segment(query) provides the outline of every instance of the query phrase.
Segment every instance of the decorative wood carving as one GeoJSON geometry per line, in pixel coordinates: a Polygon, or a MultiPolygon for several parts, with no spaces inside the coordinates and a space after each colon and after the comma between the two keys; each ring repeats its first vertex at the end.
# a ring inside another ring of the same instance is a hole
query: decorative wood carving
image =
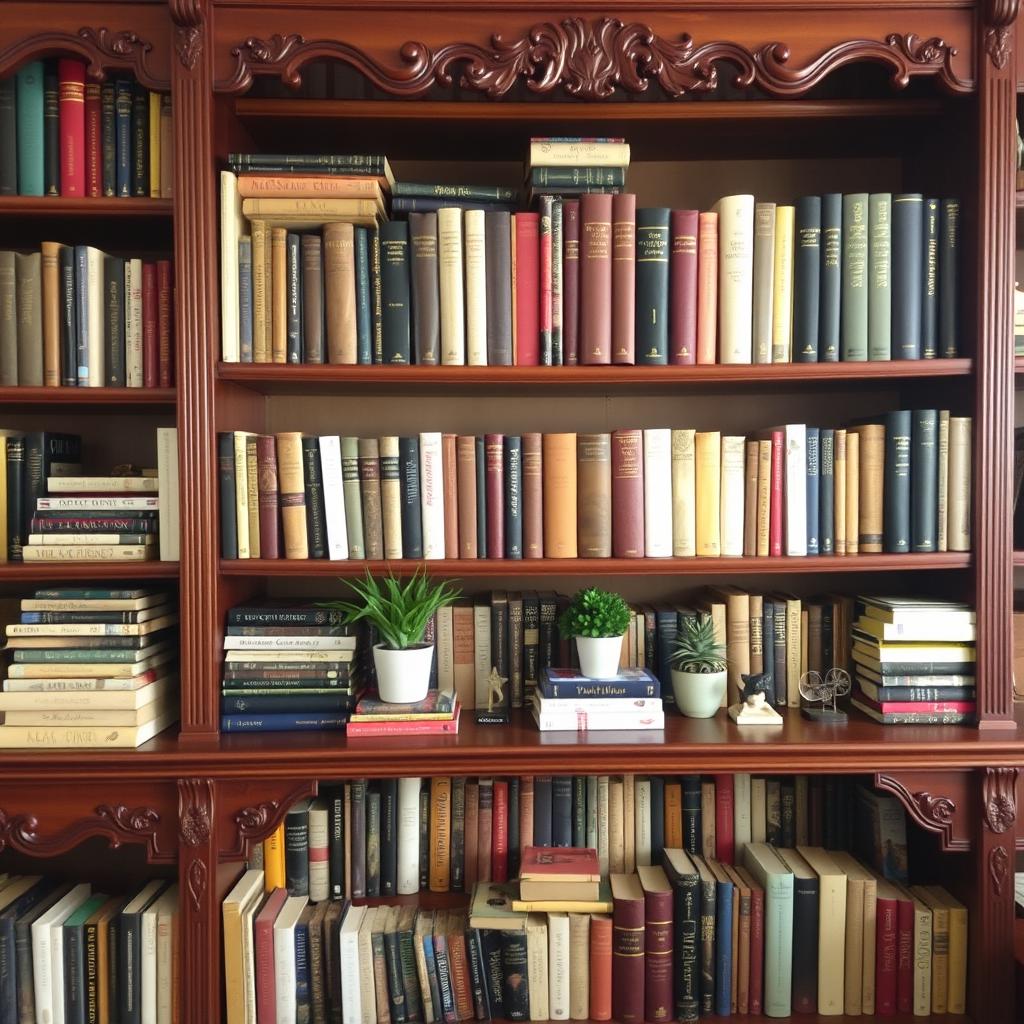
{"type": "Polygon", "coordinates": [[[175,50],[182,65],[190,71],[194,68],[202,51],[202,31],[199,26],[189,25],[185,26],[177,26],[175,30],[175,50]]]}
{"type": "MultiPolygon", "coordinates": [[[[247,806],[233,815],[232,819],[236,830],[233,847],[222,849],[222,859],[228,860],[246,858],[251,844],[265,838],[277,827],[289,808],[302,798],[317,793],[317,783],[311,779],[306,779],[298,784],[286,781],[277,785],[273,783],[264,783],[259,787],[264,794],[269,791],[280,794],[279,798],[266,800],[258,804],[247,806]]],[[[228,790],[226,798],[230,797],[232,791],[228,790]]]]}
{"type": "Polygon", "coordinates": [[[208,877],[208,869],[204,861],[195,858],[190,864],[186,872],[187,882],[187,888],[194,912],[198,914],[201,908],[207,885],[208,877]]]}
{"type": "Polygon", "coordinates": [[[213,785],[210,779],[180,779],[179,786],[179,827],[181,838],[187,846],[198,847],[208,842],[211,834],[211,823],[213,804],[213,785]]]}
{"type": "Polygon", "coordinates": [[[913,820],[922,828],[940,834],[943,849],[968,849],[968,843],[962,838],[954,838],[957,804],[952,798],[942,795],[936,795],[924,790],[912,790],[897,777],[890,774],[881,774],[875,776],[875,785],[880,789],[890,792],[900,800],[913,820]]]}
{"type": "Polygon", "coordinates": [[[171,856],[159,848],[157,832],[161,818],[158,811],[149,807],[130,808],[124,805],[101,804],[95,808],[94,817],[81,818],[50,837],[41,836],[39,821],[34,815],[21,813],[9,815],[0,807],[0,852],[7,847],[35,856],[52,856],[72,849],[84,840],[94,836],[103,836],[111,848],[118,848],[125,842],[144,843],[147,847],[147,856],[152,862],[171,856]]]}
{"type": "Polygon", "coordinates": [[[1004,887],[1009,871],[1009,865],[1010,857],[1005,847],[1001,845],[991,848],[988,861],[993,894],[997,897],[1003,897],[1004,887]]]}
{"type": "Polygon", "coordinates": [[[493,99],[505,95],[521,78],[534,93],[547,94],[560,88],[573,97],[588,100],[610,99],[618,90],[642,94],[653,81],[669,96],[713,92],[719,85],[718,62],[733,66],[732,84],[739,89],[756,86],[775,96],[799,96],[837,69],[860,60],[878,63],[890,68],[893,87],[904,87],[914,75],[935,75],[952,91],[967,91],[971,85],[958,77],[951,64],[958,51],[937,37],[922,39],[913,34],[889,34],[884,40],[856,39],[833,45],[804,67],[789,66],[790,49],[778,41],[751,50],[737,43],[718,41],[696,45],[688,33],[676,41],[663,38],[646,25],[607,17],[595,20],[572,16],[561,21],[535,24],[528,32],[511,40],[494,33],[489,47],[473,43],[451,43],[435,48],[412,40],[399,47],[399,65],[384,65],[354,44],[332,39],[307,40],[300,34],[274,35],[267,39],[251,36],[231,51],[237,62],[233,76],[216,87],[226,92],[244,92],[256,74],[273,74],[294,88],[301,84],[301,67],[314,59],[329,58],[348,64],[384,92],[403,97],[421,96],[435,85],[459,87],[483,93],[493,99]]]}
{"type": "Polygon", "coordinates": [[[1000,70],[1005,69],[1010,57],[1010,50],[1008,44],[1009,28],[1004,26],[986,28],[984,47],[994,66],[1000,70]]]}
{"type": "Polygon", "coordinates": [[[987,768],[982,786],[984,821],[989,830],[998,835],[1003,834],[1014,826],[1016,819],[1016,783],[1018,772],[1017,768],[987,768]]]}

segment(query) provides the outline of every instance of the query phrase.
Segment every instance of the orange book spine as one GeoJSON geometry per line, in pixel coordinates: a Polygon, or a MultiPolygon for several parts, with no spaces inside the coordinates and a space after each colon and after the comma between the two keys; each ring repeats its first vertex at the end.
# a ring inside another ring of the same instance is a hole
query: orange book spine
{"type": "Polygon", "coordinates": [[[718,264],[718,213],[706,212],[699,215],[698,240],[697,332],[697,364],[712,364],[716,362],[717,344],[718,264]]]}
{"type": "Polygon", "coordinates": [[[604,1021],[611,1019],[612,1005],[612,918],[607,915],[593,915],[591,919],[590,932],[590,976],[589,1015],[591,1020],[604,1021]]]}
{"type": "Polygon", "coordinates": [[[430,835],[429,887],[432,892],[448,892],[450,887],[451,792],[451,777],[435,777],[431,783],[430,835]]]}
{"type": "Polygon", "coordinates": [[[544,550],[545,556],[551,558],[577,558],[577,465],[575,432],[543,435],[544,550]]]}

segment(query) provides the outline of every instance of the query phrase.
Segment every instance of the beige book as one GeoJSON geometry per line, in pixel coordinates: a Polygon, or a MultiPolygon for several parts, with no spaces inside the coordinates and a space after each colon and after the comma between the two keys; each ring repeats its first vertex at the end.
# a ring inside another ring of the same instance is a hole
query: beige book
{"type": "Polygon", "coordinates": [[[752,318],[752,354],[754,364],[772,363],[773,304],[775,245],[776,203],[758,201],[755,205],[754,222],[754,252],[752,318]]]}
{"type": "Polygon", "coordinates": [[[60,254],[64,247],[61,243],[43,241],[41,245],[42,258],[41,263],[43,363],[43,383],[47,386],[60,386],[62,382],[60,359],[60,329],[62,313],[62,298],[60,276],[60,254]]]}
{"type": "Polygon", "coordinates": [[[774,250],[772,317],[772,363],[787,363],[792,361],[793,272],[794,230],[795,208],[791,206],[777,206],[776,211],[774,250]]]}
{"type": "Polygon", "coordinates": [[[225,362],[240,362],[240,324],[238,266],[238,244],[241,237],[246,234],[246,224],[243,216],[236,175],[230,171],[220,171],[220,277],[221,287],[220,304],[221,326],[221,359],[225,362]]]}
{"type": "Polygon", "coordinates": [[[714,858],[716,853],[715,788],[714,782],[709,780],[702,780],[701,787],[701,855],[706,858],[714,858]]]}
{"type": "Polygon", "coordinates": [[[0,693],[0,712],[23,710],[32,710],[36,711],[53,710],[67,711],[104,709],[109,710],[136,710],[168,695],[176,689],[178,681],[176,674],[169,674],[135,689],[115,690],[93,689],[68,689],[52,687],[28,690],[12,690],[9,685],[11,681],[7,679],[4,692],[0,693]]]}
{"type": "Polygon", "coordinates": [[[589,1019],[590,963],[589,951],[590,945],[590,915],[583,913],[569,913],[569,920],[570,975],[569,1016],[573,1020],[584,1021],[589,1019]]]}
{"type": "MultiPolygon", "coordinates": [[[[801,612],[801,628],[800,641],[801,645],[800,658],[800,675],[802,676],[808,671],[809,665],[809,613],[806,609],[801,612]]],[[[799,695],[797,693],[795,706],[800,707],[799,695]]]]}
{"type": "Polygon", "coordinates": [[[759,442],[754,440],[745,442],[744,505],[743,540],[743,557],[754,557],[757,553],[757,514],[759,495],[758,487],[759,455],[759,442]]]}
{"type": "MultiPolygon", "coordinates": [[[[178,883],[169,886],[155,906],[157,918],[156,948],[157,984],[156,1001],[156,1024],[173,1024],[180,985],[175,973],[177,952],[178,883]]],[[[254,916],[258,908],[258,904],[253,907],[254,916]]],[[[97,914],[103,914],[102,908],[97,914]]]]}
{"type": "Polygon", "coordinates": [[[433,912],[428,910],[421,910],[416,913],[414,936],[414,949],[421,996],[422,1000],[424,1021],[431,1021],[442,1018],[440,1006],[435,1014],[424,945],[424,939],[432,935],[433,925],[433,912]]]}
{"type": "MultiPolygon", "coordinates": [[[[234,431],[234,440],[235,508],[238,558],[251,558],[249,528],[249,480],[247,454],[247,438],[256,435],[243,431],[234,431]]],[[[300,444],[299,459],[299,470],[301,474],[301,446],[300,444]]],[[[253,494],[254,502],[258,504],[258,495],[253,494]]],[[[302,527],[305,531],[304,519],[302,527]]]]}
{"type": "Polygon", "coordinates": [[[723,436],[721,443],[721,453],[722,463],[720,485],[720,534],[721,556],[726,557],[743,557],[744,551],[745,479],[745,438],[741,436],[723,436]]]}
{"type": "Polygon", "coordinates": [[[948,967],[947,1012],[951,1014],[964,1014],[966,1010],[967,959],[968,947],[968,912],[966,907],[958,901],[942,886],[926,886],[928,892],[936,904],[943,906],[948,911],[948,967]]]}
{"type": "Polygon", "coordinates": [[[947,497],[947,550],[964,552],[971,550],[971,467],[972,449],[971,436],[972,422],[969,417],[949,417],[949,446],[947,497]]]}
{"type": "Polygon", "coordinates": [[[436,616],[436,644],[437,676],[437,689],[442,692],[454,692],[454,611],[451,605],[438,609],[436,616]]]}
{"type": "Polygon", "coordinates": [[[636,871],[636,844],[635,840],[636,828],[636,776],[631,774],[624,774],[623,779],[623,826],[624,870],[627,874],[636,871]]]}
{"type": "Polygon", "coordinates": [[[847,538],[846,499],[847,475],[847,430],[836,428],[834,438],[834,498],[833,502],[834,518],[834,549],[837,556],[845,555],[847,538]]]}
{"type": "Polygon", "coordinates": [[[910,891],[928,907],[932,915],[932,961],[931,1010],[932,1014],[946,1014],[948,1005],[949,983],[949,907],[933,895],[928,886],[911,886],[910,891]]]}
{"type": "Polygon", "coordinates": [[[143,277],[143,261],[139,258],[125,259],[125,310],[124,314],[125,336],[125,374],[127,387],[140,388],[144,386],[143,344],[143,304],[142,299],[143,277]]]}
{"type": "Polygon", "coordinates": [[[386,923],[388,908],[384,906],[367,908],[366,913],[359,927],[357,934],[360,1010],[360,1024],[377,1024],[376,987],[372,939],[374,931],[382,931],[382,925],[386,923]],[[378,914],[384,919],[378,924],[378,914]]]}
{"type": "Polygon", "coordinates": [[[846,436],[846,456],[847,460],[846,487],[846,555],[858,554],[859,549],[859,506],[860,502],[859,485],[859,434],[854,430],[848,430],[846,436]]]}
{"type": "Polygon", "coordinates": [[[845,1011],[848,1015],[874,1014],[877,881],[871,872],[846,851],[831,851],[831,857],[847,877],[847,904],[844,995],[845,1011]]]}
{"type": "Polygon", "coordinates": [[[262,870],[254,869],[244,873],[222,903],[222,927],[224,958],[224,974],[226,997],[226,1024],[247,1024],[245,989],[244,983],[246,964],[243,930],[243,918],[250,909],[257,905],[264,892],[264,874],[262,870]]]}
{"type": "MultiPolygon", "coordinates": [[[[157,427],[158,488],[159,500],[159,545],[160,559],[164,561],[178,561],[180,557],[180,502],[178,446],[178,432],[176,427],[157,427]]],[[[257,507],[257,534],[258,530],[258,511],[257,507]]]]}
{"type": "Polygon", "coordinates": [[[270,227],[271,268],[270,284],[271,332],[271,361],[276,364],[283,364],[287,362],[287,316],[288,312],[287,285],[287,230],[282,227],[270,227]]]}
{"type": "Polygon", "coordinates": [[[750,623],[751,611],[749,595],[735,587],[712,588],[711,594],[726,605],[726,639],[728,678],[729,684],[728,692],[730,702],[738,699],[743,687],[741,676],[751,672],[750,648],[750,623]]]}
{"type": "Polygon", "coordinates": [[[766,832],[767,823],[766,818],[766,781],[764,777],[752,776],[750,787],[751,821],[751,835],[750,842],[755,843],[763,843],[767,841],[766,832]]]}
{"type": "MultiPolygon", "coordinates": [[[[17,309],[18,385],[41,387],[44,383],[44,369],[41,253],[15,253],[17,309]]],[[[105,375],[102,383],[109,383],[105,375]]]]}
{"type": "Polygon", "coordinates": [[[771,465],[772,443],[769,439],[757,441],[758,451],[757,474],[755,554],[759,557],[768,557],[770,549],[771,480],[771,465]]]}
{"type": "Polygon", "coordinates": [[[672,512],[673,557],[693,557],[696,553],[696,491],[695,468],[695,429],[672,429],[671,434],[672,512]]]}
{"type": "Polygon", "coordinates": [[[23,549],[23,560],[27,562],[52,562],[67,561],[100,562],[147,561],[156,559],[156,547],[148,544],[134,545],[109,544],[101,545],[56,544],[54,545],[26,545],[23,549]]]}
{"type": "Polygon", "coordinates": [[[453,660],[453,683],[455,692],[463,709],[474,709],[476,702],[474,664],[474,634],[473,607],[470,602],[461,601],[452,606],[453,660]]]}
{"type": "Polygon", "coordinates": [[[616,869],[610,866],[610,823],[612,819],[612,810],[610,806],[610,778],[606,774],[598,777],[597,793],[598,797],[598,829],[597,846],[600,875],[606,875],[611,871],[616,869]]]}
{"type": "Polygon", "coordinates": [[[623,873],[625,869],[625,855],[624,802],[624,785],[622,777],[614,776],[609,779],[608,790],[608,867],[610,873],[623,873]]]}
{"type": "Polygon", "coordinates": [[[303,229],[307,230],[340,222],[376,227],[380,209],[377,199],[355,198],[307,197],[277,198],[243,198],[242,207],[243,215],[248,218],[261,218],[274,227],[286,230],[303,229]]]}
{"type": "Polygon", "coordinates": [[[285,558],[308,559],[308,553],[301,434],[296,431],[276,434],[276,443],[280,508],[285,558]]]}
{"type": "Polygon", "coordinates": [[[357,337],[354,230],[352,223],[332,223],[325,226],[323,233],[324,304],[327,338],[327,360],[333,364],[354,365],[357,360],[357,337]]]}
{"type": "MultiPolygon", "coordinates": [[[[385,956],[373,958],[374,1001],[376,1008],[376,1024],[390,1024],[390,998],[386,963],[387,955],[386,951],[387,933],[397,931],[397,914],[399,907],[377,907],[378,912],[375,919],[371,936],[371,942],[379,947],[384,942],[385,956]]],[[[446,912],[437,927],[447,929],[448,915],[452,912],[446,912]]],[[[360,992],[362,989],[362,978],[360,978],[360,992]]]]}
{"type": "Polygon", "coordinates": [[[859,442],[858,550],[863,553],[881,553],[883,549],[883,503],[885,440],[885,428],[883,424],[866,424],[855,429],[859,442]]]}
{"type": "MultiPolygon", "coordinates": [[[[104,369],[105,365],[104,317],[105,307],[103,300],[104,262],[105,255],[102,251],[89,245],[86,249],[88,304],[88,377],[83,379],[81,364],[79,368],[79,386],[99,387],[106,384],[104,369]]],[[[19,369],[19,383],[25,383],[21,378],[19,369]]]]}
{"type": "Polygon", "coordinates": [[[259,518],[259,482],[258,459],[255,434],[245,433],[247,486],[248,498],[247,506],[248,522],[249,553],[251,558],[257,559],[261,556],[259,518]]]}
{"type": "Polygon", "coordinates": [[[900,885],[898,887],[913,903],[912,953],[913,969],[913,984],[912,995],[914,1016],[929,1016],[931,1011],[932,937],[932,910],[908,887],[900,885]]]}
{"type": "Polygon", "coordinates": [[[760,674],[764,671],[765,659],[765,639],[763,631],[763,596],[750,594],[749,599],[749,649],[750,673],[755,675],[760,674]]]}
{"type": "Polygon", "coordinates": [[[937,512],[936,529],[937,543],[936,550],[940,552],[948,551],[949,441],[949,431],[950,417],[949,410],[940,410],[938,423],[937,498],[937,512]]]}
{"type": "Polygon", "coordinates": [[[527,946],[527,966],[529,1001],[529,1013],[531,1021],[545,1021],[549,1019],[548,932],[546,916],[539,913],[530,913],[527,918],[526,930],[527,946]]]}
{"type": "Polygon", "coordinates": [[[466,365],[466,351],[463,276],[463,210],[456,208],[443,208],[438,211],[439,302],[441,333],[441,365],[466,365]]]}
{"type": "Polygon", "coordinates": [[[721,553],[720,494],[721,490],[721,450],[722,440],[720,432],[695,432],[696,554],[702,557],[719,557],[721,553]]]}
{"type": "Polygon", "coordinates": [[[817,1010],[820,1015],[831,1016],[845,1013],[845,994],[847,891],[847,877],[835,860],[822,847],[798,846],[797,851],[818,876],[819,909],[818,914],[818,995],[817,1010]]]}
{"type": "Polygon", "coordinates": [[[809,845],[809,796],[808,775],[800,774],[794,777],[795,811],[795,837],[797,846],[809,845]]]}
{"type": "Polygon", "coordinates": [[[752,302],[754,246],[754,197],[750,195],[724,196],[715,203],[713,210],[718,213],[719,237],[719,361],[724,364],[748,364],[752,362],[752,302]]]}
{"type": "Polygon", "coordinates": [[[485,240],[485,212],[481,210],[466,210],[464,216],[464,266],[466,361],[467,365],[487,365],[487,308],[485,240]]]}
{"type": "MultiPolygon", "coordinates": [[[[268,313],[267,309],[270,298],[270,284],[266,272],[269,241],[267,225],[262,219],[254,219],[251,224],[253,311],[252,309],[252,329],[253,359],[254,363],[267,363],[271,362],[270,347],[270,340],[267,334],[268,313]]],[[[235,292],[237,295],[237,267],[235,273],[235,292]]],[[[222,344],[228,344],[226,339],[222,344]]]]}
{"type": "Polygon", "coordinates": [[[8,711],[4,713],[4,724],[9,726],[64,727],[138,727],[169,714],[176,702],[175,697],[161,699],[134,710],[76,709],[8,711]]]}
{"type": "Polygon", "coordinates": [[[401,559],[403,546],[401,515],[401,483],[399,473],[399,438],[395,436],[386,436],[379,438],[380,477],[380,489],[384,544],[384,558],[389,559],[401,559]]]}
{"type": "Polygon", "coordinates": [[[570,928],[568,915],[563,912],[549,912],[547,916],[548,942],[549,1000],[549,1016],[551,1020],[566,1020],[570,1019],[571,979],[570,928]]]}

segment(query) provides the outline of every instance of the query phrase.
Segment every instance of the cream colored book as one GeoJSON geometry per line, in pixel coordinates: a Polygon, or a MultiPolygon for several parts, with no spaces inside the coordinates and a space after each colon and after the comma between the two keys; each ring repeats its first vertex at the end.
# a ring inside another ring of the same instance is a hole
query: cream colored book
{"type": "Polygon", "coordinates": [[[751,778],[750,798],[751,802],[751,843],[763,843],[767,841],[766,832],[767,825],[766,808],[766,781],[764,777],[755,776],[751,778]]]}
{"type": "MultiPolygon", "coordinates": [[[[238,558],[250,558],[249,515],[249,503],[247,451],[247,438],[255,435],[251,432],[235,431],[233,435],[234,441],[235,507],[238,558]]],[[[253,500],[258,502],[258,495],[254,495],[253,500]]]]}
{"type": "Polygon", "coordinates": [[[721,489],[721,433],[716,431],[695,433],[696,552],[699,557],[721,557],[720,495],[721,489]]]}
{"type": "Polygon", "coordinates": [[[968,945],[968,909],[953,897],[942,886],[927,886],[927,891],[935,903],[944,907],[948,914],[948,967],[947,1012],[951,1014],[964,1014],[966,1010],[967,959],[968,945]]]}
{"type": "Polygon", "coordinates": [[[323,197],[300,197],[280,198],[262,197],[242,199],[242,214],[249,219],[261,219],[273,227],[292,229],[296,227],[315,226],[341,221],[372,227],[376,226],[380,213],[380,207],[376,199],[323,197]]]}
{"type": "Polygon", "coordinates": [[[566,1020],[570,1018],[570,1001],[571,979],[569,916],[563,912],[549,912],[547,916],[549,993],[548,1000],[549,1019],[554,1020],[566,1020]]]}
{"type": "Polygon", "coordinates": [[[481,210],[466,210],[464,214],[464,258],[466,361],[468,365],[487,365],[487,306],[485,230],[485,212],[481,210]]]}
{"type": "Polygon", "coordinates": [[[772,317],[772,363],[787,363],[792,361],[794,234],[795,208],[791,206],[778,206],[776,212],[774,255],[772,317]]]}
{"type": "Polygon", "coordinates": [[[706,858],[713,858],[716,852],[715,787],[714,782],[709,780],[703,780],[701,784],[701,855],[706,858]]]}
{"type": "Polygon", "coordinates": [[[723,436],[721,442],[721,453],[722,463],[720,481],[720,541],[722,557],[742,557],[744,553],[745,475],[745,451],[746,439],[741,436],[723,436]]]}
{"type": "Polygon", "coordinates": [[[254,219],[251,223],[252,279],[252,339],[254,363],[267,363],[271,361],[270,350],[271,342],[268,328],[269,323],[271,296],[271,284],[268,270],[270,243],[269,231],[265,222],[260,219],[254,219]]]}
{"type": "Polygon", "coordinates": [[[138,661],[99,663],[61,663],[57,662],[12,664],[7,667],[8,681],[12,679],[56,681],[66,679],[76,680],[81,679],[131,679],[149,670],[177,659],[177,645],[172,649],[160,644],[161,649],[138,661]]]}
{"type": "Polygon", "coordinates": [[[750,595],[738,588],[729,586],[711,589],[711,594],[726,605],[726,643],[729,686],[727,698],[731,701],[737,699],[743,685],[741,676],[750,673],[750,595]]]}
{"type": "Polygon", "coordinates": [[[247,1024],[245,989],[246,947],[244,931],[246,914],[258,905],[264,893],[264,872],[259,869],[252,869],[245,872],[222,903],[222,926],[227,1024],[247,1024]]]}
{"type": "Polygon", "coordinates": [[[379,439],[380,491],[385,559],[401,559],[403,548],[401,513],[401,488],[399,460],[399,438],[395,436],[384,436],[379,439]]]}
{"type": "Polygon", "coordinates": [[[743,557],[756,557],[757,550],[758,499],[759,442],[755,440],[745,441],[744,498],[743,539],[743,557]]]}
{"type": "Polygon", "coordinates": [[[528,989],[529,995],[529,1016],[531,1021],[547,1021],[550,1017],[549,1009],[548,934],[547,921],[544,914],[537,913],[528,915],[526,927],[528,989]]]}
{"type": "Polygon", "coordinates": [[[342,1024],[362,1024],[360,967],[362,959],[359,955],[359,931],[368,908],[352,905],[345,915],[339,936],[338,960],[340,968],[342,995],[342,1024]]]}
{"type": "Polygon", "coordinates": [[[157,921],[156,948],[156,1024],[173,1024],[177,1006],[179,986],[175,971],[177,955],[178,884],[174,882],[158,900],[156,906],[157,921]]]}
{"type": "Polygon", "coordinates": [[[672,429],[671,435],[672,532],[672,553],[674,557],[690,557],[696,555],[696,496],[695,465],[695,429],[672,429]]]}
{"type": "Polygon", "coordinates": [[[734,794],[733,809],[735,861],[741,862],[743,849],[752,839],[751,816],[751,787],[752,779],[749,773],[738,772],[734,776],[734,794]]]}
{"type": "Polygon", "coordinates": [[[847,474],[847,433],[845,429],[836,429],[834,437],[834,474],[833,478],[834,492],[833,506],[834,522],[833,532],[834,540],[834,553],[838,556],[846,555],[846,496],[847,474]]]}
{"type": "Polygon", "coordinates": [[[420,495],[422,520],[423,557],[427,560],[445,559],[444,496],[442,469],[442,438],[440,433],[421,433],[419,437],[420,445],[419,457],[420,465],[420,495]]]}
{"type": "Polygon", "coordinates": [[[308,904],[306,896],[288,896],[273,925],[273,942],[277,1020],[284,1022],[294,1021],[296,978],[295,954],[296,950],[295,933],[299,918],[308,904]]]}
{"type": "MultiPolygon", "coordinates": [[[[5,680],[4,692],[0,693],[0,711],[43,710],[136,710],[152,703],[175,691],[178,684],[178,676],[171,674],[134,689],[128,689],[113,691],[95,687],[70,689],[64,686],[65,680],[54,680],[51,689],[49,680],[46,687],[24,688],[14,689],[6,684],[22,681],[5,680]]],[[[85,682],[109,682],[102,680],[85,680],[85,682]]],[[[42,682],[34,680],[25,682],[35,683],[42,682]]]]}
{"type": "Polygon", "coordinates": [[[644,458],[644,527],[645,553],[648,558],[671,557],[673,549],[672,496],[671,431],[668,427],[643,430],[644,458]]]}
{"type": "Polygon", "coordinates": [[[539,139],[530,143],[529,161],[531,167],[615,167],[628,168],[630,161],[630,147],[628,143],[616,143],[580,141],[557,141],[546,139],[539,139]]]}
{"type": "Polygon", "coordinates": [[[938,452],[937,469],[937,486],[936,551],[948,551],[948,535],[949,461],[949,437],[950,415],[949,410],[939,410],[937,448],[938,452]]]}
{"type": "Polygon", "coordinates": [[[7,637],[65,637],[142,636],[168,627],[178,622],[179,618],[178,613],[167,606],[166,613],[156,618],[134,623],[13,623],[6,626],[7,637]]]}
{"type": "Polygon", "coordinates": [[[569,921],[569,1016],[571,1020],[584,1021],[589,1020],[590,960],[589,954],[590,942],[590,915],[585,913],[570,913],[568,917],[569,921]]]}
{"type": "MultiPolygon", "coordinates": [[[[143,303],[142,299],[143,277],[143,262],[141,258],[125,259],[125,301],[124,314],[125,336],[125,364],[126,386],[130,388],[140,388],[144,386],[143,354],[143,303]]],[[[224,361],[239,361],[238,358],[232,360],[222,355],[224,361]]]]}
{"type": "MultiPolygon", "coordinates": [[[[86,259],[87,301],[85,305],[87,318],[88,346],[86,365],[79,359],[78,374],[78,386],[100,387],[106,385],[105,364],[104,319],[106,307],[104,299],[104,268],[105,254],[95,247],[86,246],[86,259]]],[[[51,488],[49,493],[59,493],[51,488]]]]}
{"type": "Polygon", "coordinates": [[[638,868],[642,866],[650,866],[652,862],[651,833],[651,787],[650,778],[636,777],[634,787],[634,853],[635,863],[638,868]]]}
{"type": "Polygon", "coordinates": [[[931,1009],[932,1014],[946,1014],[948,1006],[949,982],[949,907],[941,900],[936,898],[928,886],[911,886],[909,891],[928,907],[932,915],[932,964],[931,1009]]]}
{"type": "Polygon", "coordinates": [[[621,776],[610,777],[608,789],[608,845],[609,849],[608,866],[610,873],[623,873],[625,868],[624,803],[624,784],[621,776]]]}
{"type": "Polygon", "coordinates": [[[969,417],[950,417],[949,422],[947,504],[947,550],[965,552],[971,550],[971,499],[972,449],[971,436],[972,422],[969,417]]]}
{"type": "Polygon", "coordinates": [[[388,910],[386,906],[368,908],[358,929],[355,940],[358,948],[358,981],[361,1024],[377,1024],[376,989],[372,937],[374,931],[382,931],[381,927],[378,923],[378,914],[386,920],[388,910]]]}
{"type": "Polygon", "coordinates": [[[157,445],[159,513],[159,556],[161,561],[178,562],[180,555],[179,483],[178,432],[176,427],[158,427],[157,432],[157,445]]]}
{"type": "Polygon", "coordinates": [[[860,504],[859,481],[859,466],[860,462],[859,447],[859,434],[854,430],[848,430],[846,436],[846,555],[858,554],[859,548],[859,508],[860,504]]]}
{"type": "Polygon", "coordinates": [[[157,549],[155,545],[146,544],[134,545],[108,544],[106,545],[57,544],[53,545],[25,545],[23,549],[23,561],[28,562],[56,562],[69,561],[102,562],[145,561],[156,560],[157,549]]]}
{"type": "Polygon", "coordinates": [[[463,210],[456,208],[442,208],[437,212],[438,230],[439,297],[441,333],[441,365],[466,365],[466,353],[463,275],[463,210]]]}
{"type": "Polygon", "coordinates": [[[597,844],[599,868],[602,877],[614,869],[610,865],[610,824],[612,811],[610,805],[610,780],[608,775],[602,775],[597,778],[597,807],[598,811],[597,822],[598,831],[597,844]]]}
{"type": "Polygon", "coordinates": [[[772,362],[773,308],[776,213],[776,203],[758,201],[755,205],[754,223],[753,301],[752,308],[752,354],[754,363],[765,364],[772,362]]]}
{"type": "Polygon", "coordinates": [[[398,779],[397,833],[398,846],[396,887],[399,894],[416,894],[419,890],[419,879],[418,848],[420,795],[423,781],[418,777],[405,777],[398,779]]]}
{"type": "Polygon", "coordinates": [[[913,988],[912,992],[914,1016],[929,1016],[931,1012],[932,935],[932,910],[908,886],[898,885],[900,892],[906,895],[913,903],[912,955],[913,967],[913,988]]]}
{"type": "Polygon", "coordinates": [[[176,707],[165,715],[154,719],[144,725],[134,727],[80,726],[0,726],[0,748],[7,749],[19,747],[61,749],[135,748],[148,741],[178,720],[178,711],[176,707]]]}
{"type": "Polygon", "coordinates": [[[154,471],[147,471],[145,475],[137,476],[48,476],[47,481],[47,488],[50,495],[109,492],[111,494],[158,494],[158,479],[154,471]]]}
{"type": "Polygon", "coordinates": [[[752,314],[754,246],[754,198],[751,194],[722,197],[714,206],[713,211],[718,213],[719,243],[719,358],[722,364],[749,364],[752,360],[752,314]]]}
{"type": "MultiPolygon", "coordinates": [[[[53,534],[29,534],[28,541],[30,545],[43,546],[101,546],[128,543],[125,539],[127,535],[116,533],[90,533],[77,535],[64,532],[53,534]]],[[[131,536],[131,543],[137,545],[156,546],[158,542],[157,534],[136,534],[131,536]]]]}
{"type": "Polygon", "coordinates": [[[818,989],[817,1013],[826,1016],[842,1015],[845,1011],[845,956],[847,899],[847,877],[835,860],[822,847],[798,846],[797,851],[818,876],[818,989]]]}
{"type": "Polygon", "coordinates": [[[221,357],[224,362],[236,363],[240,361],[240,323],[238,269],[238,241],[247,232],[236,175],[230,171],[220,171],[220,273],[221,291],[220,302],[222,346],[221,357]]]}
{"type": "Polygon", "coordinates": [[[166,697],[135,709],[29,709],[4,711],[4,726],[51,727],[141,727],[157,718],[168,715],[173,709],[172,699],[166,697]]]}
{"type": "Polygon", "coordinates": [[[636,871],[636,846],[635,842],[636,828],[636,800],[635,796],[636,776],[632,774],[623,774],[623,825],[624,869],[627,874],[636,871]]]}

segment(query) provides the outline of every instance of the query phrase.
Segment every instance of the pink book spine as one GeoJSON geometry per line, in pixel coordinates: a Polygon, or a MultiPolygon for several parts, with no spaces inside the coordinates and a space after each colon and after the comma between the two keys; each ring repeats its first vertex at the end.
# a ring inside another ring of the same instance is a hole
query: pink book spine
{"type": "Polygon", "coordinates": [[[709,212],[699,214],[698,233],[697,329],[697,346],[696,361],[700,364],[711,364],[716,363],[717,335],[718,273],[718,213],[709,212]]]}

